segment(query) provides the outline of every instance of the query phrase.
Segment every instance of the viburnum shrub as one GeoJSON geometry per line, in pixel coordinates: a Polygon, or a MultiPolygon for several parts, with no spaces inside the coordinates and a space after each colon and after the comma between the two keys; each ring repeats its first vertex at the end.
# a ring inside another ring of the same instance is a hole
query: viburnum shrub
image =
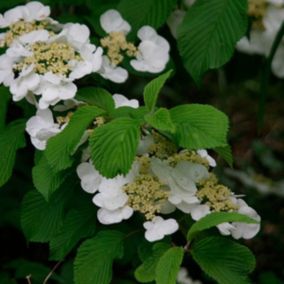
{"type": "MultiPolygon", "coordinates": [[[[5,185],[12,173],[17,151],[30,142],[35,149],[34,166],[31,170],[34,187],[26,193],[21,205],[21,226],[27,240],[31,242],[49,243],[49,260],[58,261],[72,258],[75,284],[142,283],[175,284],[198,283],[190,280],[191,267],[186,267],[186,260],[191,257],[209,277],[222,284],[234,284],[249,283],[248,274],[254,270],[255,260],[249,249],[234,240],[254,238],[260,228],[260,216],[245,200],[220,181],[214,171],[216,164],[214,157],[219,155],[231,165],[233,160],[227,138],[229,123],[228,117],[213,106],[202,104],[184,104],[168,108],[159,106],[157,98],[168,81],[175,80],[175,68],[181,62],[199,86],[204,72],[223,66],[232,56],[236,46],[241,51],[267,55],[284,17],[281,1],[249,0],[224,0],[177,1],[173,0],[122,0],[108,5],[97,0],[99,14],[95,20],[90,16],[84,20],[92,24],[92,29],[82,23],[66,22],[62,23],[51,17],[50,7],[38,2],[31,2],[11,9],[0,15],[0,54],[1,110],[4,122],[9,99],[24,109],[22,117],[0,128],[0,186],[5,185]],[[147,81],[140,101],[128,95],[127,80],[142,77],[147,81]],[[176,38],[180,59],[176,62],[171,55],[171,45],[176,38]],[[168,24],[172,34],[171,41],[164,36],[160,28],[168,24]],[[248,27],[248,15],[253,19],[250,37],[245,37],[248,27]],[[276,20],[273,13],[277,14],[282,20],[276,20]],[[25,132],[31,139],[25,140],[25,132]]],[[[283,77],[283,65],[277,59],[284,51],[280,48],[273,62],[273,73],[283,77]]]]}

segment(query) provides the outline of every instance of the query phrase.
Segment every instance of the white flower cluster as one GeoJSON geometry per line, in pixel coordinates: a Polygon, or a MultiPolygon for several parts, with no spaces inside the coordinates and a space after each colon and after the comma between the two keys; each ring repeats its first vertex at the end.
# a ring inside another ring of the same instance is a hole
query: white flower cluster
{"type": "Polygon", "coordinates": [[[107,34],[106,38],[101,39],[101,45],[107,49],[107,53],[103,57],[103,63],[99,73],[105,78],[117,83],[122,83],[128,78],[128,74],[127,70],[120,66],[124,59],[125,55],[131,58],[130,65],[137,71],[153,73],[158,73],[164,70],[169,59],[169,53],[170,47],[168,42],[162,37],[150,26],[144,26],[139,29],[137,35],[141,42],[136,47],[134,44],[127,41],[127,34],[131,31],[131,27],[128,22],[124,20],[118,11],[114,10],[109,10],[102,15],[100,19],[101,26],[107,34]]]}
{"type": "MultiPolygon", "coordinates": [[[[82,187],[86,192],[94,194],[93,203],[99,207],[97,215],[99,221],[103,224],[111,224],[118,223],[131,217],[135,211],[143,214],[146,220],[143,225],[146,230],[145,237],[149,242],[160,240],[178,230],[178,222],[173,218],[165,219],[159,215],[171,214],[177,209],[192,216],[192,220],[197,220],[212,212],[238,212],[259,221],[259,215],[241,199],[236,196],[226,187],[219,183],[215,175],[210,172],[210,168],[216,166],[216,162],[205,150],[193,151],[184,150],[179,152],[172,143],[157,133],[153,133],[142,138],[135,161],[127,176],[117,176],[111,179],[103,178],[90,161],[84,162],[78,166],[77,171],[82,187]]],[[[259,224],[224,223],[217,226],[222,235],[232,235],[235,239],[243,238],[252,238],[259,230],[259,224]]]]}
{"type": "MultiPolygon", "coordinates": [[[[249,0],[249,15],[253,18],[252,26],[251,30],[248,36],[243,38],[238,42],[237,47],[238,50],[249,54],[256,54],[268,56],[270,52],[272,45],[279,30],[284,20],[284,0],[249,0]]],[[[276,53],[272,63],[272,70],[275,75],[280,78],[284,78],[284,67],[283,63],[284,53],[284,41],[283,39],[276,53]]]]}
{"type": "MultiPolygon", "coordinates": [[[[30,2],[25,5],[18,6],[0,15],[0,27],[3,31],[0,35],[0,45],[5,51],[0,57],[0,83],[9,88],[14,101],[25,99],[36,106],[37,112],[27,123],[26,130],[31,137],[32,144],[39,150],[44,150],[49,138],[59,133],[67,124],[70,117],[59,117],[60,122],[53,118],[53,111],[65,111],[76,107],[82,103],[75,100],[77,88],[75,81],[89,74],[96,73],[107,79],[117,83],[123,83],[128,77],[128,71],[121,67],[125,56],[131,58],[130,65],[138,71],[158,73],[164,70],[169,59],[169,43],[150,26],[144,26],[138,32],[138,37],[141,41],[137,47],[125,39],[131,29],[130,25],[122,19],[121,15],[115,10],[106,11],[100,18],[101,25],[107,35],[100,40],[102,46],[96,46],[90,42],[90,30],[86,25],[75,23],[60,24],[50,17],[50,8],[38,2],[30,2]]],[[[129,104],[128,100],[123,96],[115,94],[114,99],[117,107],[129,104]]],[[[138,101],[132,100],[129,106],[138,107],[138,101]]]]}

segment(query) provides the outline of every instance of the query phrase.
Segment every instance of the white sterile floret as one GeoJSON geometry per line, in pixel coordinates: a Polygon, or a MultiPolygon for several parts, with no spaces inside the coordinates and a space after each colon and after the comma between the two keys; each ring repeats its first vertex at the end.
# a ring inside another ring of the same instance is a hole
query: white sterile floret
{"type": "MultiPolygon", "coordinates": [[[[223,223],[216,226],[222,235],[232,235],[233,238],[238,239],[242,238],[247,239],[253,238],[257,234],[260,229],[260,223],[254,224],[250,224],[244,223],[234,222],[232,223],[223,223]]],[[[260,221],[260,217],[255,210],[248,206],[244,200],[233,197],[231,199],[232,203],[238,207],[236,212],[247,216],[259,222],[260,221]]],[[[192,208],[190,213],[193,219],[197,221],[204,217],[212,212],[209,206],[205,204],[195,204],[192,208]]]]}
{"type": "Polygon", "coordinates": [[[183,267],[181,267],[178,273],[177,280],[177,284],[201,284],[203,283],[197,280],[195,281],[193,280],[189,277],[187,269],[183,267]]]}
{"type": "Polygon", "coordinates": [[[119,66],[117,66],[111,63],[107,56],[103,56],[103,59],[101,69],[99,70],[99,74],[104,78],[112,81],[116,83],[122,83],[126,81],[128,77],[128,73],[127,70],[119,66]]]}
{"type": "MultiPolygon", "coordinates": [[[[260,229],[260,225],[259,223],[255,224],[251,224],[234,222],[235,223],[232,223],[233,227],[231,231],[232,236],[236,239],[244,238],[245,239],[250,239],[254,237],[259,231],[260,229]]],[[[257,221],[258,222],[260,222],[261,218],[253,208],[249,207],[245,201],[241,199],[236,199],[235,203],[239,206],[238,213],[245,215],[257,221]]]]}
{"type": "Polygon", "coordinates": [[[0,79],[9,84],[14,101],[18,101],[32,93],[39,97],[38,106],[41,109],[45,109],[52,105],[56,104],[60,101],[74,98],[77,91],[77,86],[72,82],[100,69],[102,61],[102,49],[90,44],[89,36],[90,32],[85,25],[75,24],[67,24],[58,35],[51,35],[44,30],[35,31],[23,36],[16,42],[11,45],[7,50],[7,58],[1,59],[8,62],[7,66],[0,67],[0,79]],[[14,80],[11,80],[11,70],[14,74],[14,80]]]}
{"type": "Polygon", "coordinates": [[[38,149],[40,150],[44,150],[46,148],[47,142],[49,138],[54,136],[60,132],[64,127],[60,127],[60,125],[54,122],[53,116],[51,111],[48,109],[44,110],[38,110],[35,116],[31,117],[27,122],[26,126],[26,130],[30,136],[32,144],[38,149]]]}
{"type": "Polygon", "coordinates": [[[144,223],[143,225],[146,230],[145,235],[145,237],[148,241],[152,242],[163,239],[166,235],[170,235],[174,233],[178,230],[178,224],[175,219],[169,219],[165,220],[161,217],[160,216],[156,216],[153,220],[145,222],[144,223]]]}
{"type": "Polygon", "coordinates": [[[197,152],[200,156],[201,157],[206,159],[209,165],[209,166],[213,167],[217,167],[215,166],[217,165],[215,159],[210,156],[207,151],[208,150],[202,149],[198,150],[197,151],[197,152]]]}
{"type": "Polygon", "coordinates": [[[21,20],[28,21],[39,21],[43,20],[49,16],[50,14],[50,9],[48,6],[44,6],[42,3],[34,1],[30,2],[25,5],[18,6],[5,12],[4,15],[0,14],[0,28],[5,28],[21,20]]]}
{"type": "Polygon", "coordinates": [[[126,106],[133,108],[138,108],[139,106],[139,101],[135,99],[131,99],[131,100],[128,99],[124,96],[120,94],[114,94],[113,97],[115,104],[115,108],[117,108],[121,107],[126,106]]]}
{"type": "MultiPolygon", "coordinates": [[[[250,54],[258,54],[268,56],[272,47],[272,45],[284,19],[284,10],[283,1],[274,0],[270,0],[263,3],[264,7],[264,17],[260,20],[262,27],[257,28],[253,26],[248,37],[244,37],[239,41],[237,45],[237,49],[242,52],[250,54]]],[[[284,78],[284,68],[282,63],[283,59],[284,51],[284,41],[282,41],[279,46],[273,60],[272,65],[272,71],[277,77],[284,78]]]]}
{"type": "Polygon", "coordinates": [[[196,183],[197,182],[208,177],[209,174],[207,168],[201,165],[186,161],[178,162],[175,167],[168,166],[167,163],[156,158],[151,159],[151,168],[153,172],[159,179],[162,183],[168,186],[170,190],[168,200],[170,203],[182,211],[188,213],[192,211],[192,206],[198,203],[199,201],[195,194],[197,190],[196,183]]]}
{"type": "Polygon", "coordinates": [[[126,34],[130,32],[131,28],[131,27],[128,22],[123,19],[118,11],[112,9],[105,12],[105,13],[101,15],[100,19],[100,23],[102,27],[106,33],[117,32],[122,32],[126,34]]]}
{"type": "Polygon", "coordinates": [[[12,82],[14,78],[13,67],[13,59],[8,56],[5,54],[4,54],[0,56],[0,84],[4,84],[5,86],[9,86],[12,82]]]}
{"type": "Polygon", "coordinates": [[[94,193],[97,191],[100,184],[102,180],[102,177],[96,169],[95,171],[95,169],[91,162],[83,162],[85,163],[81,163],[77,168],[77,174],[81,180],[81,185],[82,189],[89,193],[94,193]]]}
{"type": "Polygon", "coordinates": [[[157,34],[157,33],[152,27],[148,26],[143,26],[138,32],[138,37],[141,41],[138,47],[138,53],[136,59],[131,60],[130,63],[135,70],[140,71],[154,73],[158,73],[164,70],[169,59],[169,53],[170,47],[168,42],[164,38],[157,34]]]}

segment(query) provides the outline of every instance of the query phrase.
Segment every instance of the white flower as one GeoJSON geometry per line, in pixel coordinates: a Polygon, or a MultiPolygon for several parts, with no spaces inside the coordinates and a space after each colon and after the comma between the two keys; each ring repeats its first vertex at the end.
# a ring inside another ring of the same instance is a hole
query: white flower
{"type": "Polygon", "coordinates": [[[188,272],[186,268],[182,267],[181,267],[178,273],[177,280],[177,284],[203,284],[199,281],[195,281],[191,279],[188,275],[188,272]]]}
{"type": "Polygon", "coordinates": [[[169,44],[163,37],[159,36],[153,28],[149,26],[143,26],[138,32],[138,37],[141,41],[138,47],[138,53],[137,58],[130,61],[130,63],[135,70],[140,71],[154,73],[158,73],[164,70],[169,59],[169,52],[170,48],[169,44]]]}
{"type": "Polygon", "coordinates": [[[112,224],[119,223],[123,220],[127,220],[128,219],[132,216],[134,211],[133,210],[132,208],[128,206],[125,206],[115,210],[108,210],[104,208],[100,208],[97,213],[97,216],[100,223],[107,225],[112,224]]]}
{"type": "Polygon", "coordinates": [[[197,153],[199,154],[199,156],[207,160],[209,165],[209,166],[213,167],[217,167],[215,166],[217,165],[215,159],[210,156],[206,150],[202,149],[198,150],[197,149],[197,153]]]}
{"type": "Polygon", "coordinates": [[[117,32],[122,32],[126,34],[131,30],[131,27],[128,22],[123,19],[118,11],[114,10],[109,10],[102,14],[100,18],[100,23],[102,27],[106,33],[117,32]]]}
{"type": "Polygon", "coordinates": [[[95,193],[98,189],[101,182],[103,178],[102,177],[99,173],[94,167],[91,162],[83,162],[85,163],[81,163],[77,168],[77,174],[81,180],[81,185],[82,189],[89,193],[95,193]]]}
{"type": "Polygon", "coordinates": [[[93,203],[99,207],[97,215],[99,221],[103,224],[111,224],[118,223],[122,221],[131,217],[134,211],[127,204],[128,198],[127,194],[123,190],[123,186],[133,181],[138,173],[138,164],[134,163],[131,169],[127,175],[123,176],[119,175],[111,179],[108,179],[100,175],[100,174],[94,167],[90,162],[85,164],[85,162],[80,164],[77,168],[77,173],[81,181],[81,185],[84,190],[89,193],[97,193],[93,198],[93,203]]]}
{"type": "Polygon", "coordinates": [[[89,30],[85,25],[75,24],[66,24],[58,35],[51,35],[45,30],[34,31],[21,37],[6,50],[6,55],[2,60],[7,62],[7,66],[0,67],[0,80],[9,85],[14,101],[18,101],[32,93],[39,96],[38,105],[40,109],[45,109],[56,104],[60,101],[74,98],[77,88],[73,81],[79,79],[92,72],[96,72],[100,69],[102,62],[102,49],[90,44],[89,35],[89,30]],[[40,62],[42,55],[47,63],[43,65],[40,62]]]}
{"type": "Polygon", "coordinates": [[[20,20],[29,21],[40,21],[46,19],[50,14],[50,9],[48,6],[44,6],[42,3],[34,1],[27,3],[26,5],[18,6],[5,12],[4,15],[0,14],[0,28],[4,28],[9,26],[19,21],[20,20]]]}
{"type": "Polygon", "coordinates": [[[60,128],[59,124],[55,123],[52,114],[52,112],[48,109],[44,110],[38,110],[35,116],[31,117],[27,122],[26,126],[26,130],[30,136],[32,144],[38,149],[40,150],[44,150],[46,148],[47,142],[49,138],[54,136],[60,132],[63,128],[60,128]]]}
{"type": "Polygon", "coordinates": [[[156,216],[152,221],[143,222],[145,223],[143,225],[146,230],[145,234],[145,238],[149,241],[152,242],[163,239],[166,235],[170,235],[174,233],[178,230],[178,223],[173,219],[169,219],[165,220],[161,217],[160,216],[156,216]]]}
{"type": "Polygon", "coordinates": [[[116,83],[122,83],[126,81],[128,77],[128,73],[127,70],[121,67],[113,65],[110,61],[107,56],[103,56],[103,59],[101,68],[99,71],[99,73],[103,78],[108,79],[116,83]]]}
{"type": "Polygon", "coordinates": [[[115,108],[124,107],[122,106],[127,106],[133,108],[137,108],[139,107],[139,103],[138,100],[134,99],[129,100],[124,96],[120,94],[114,94],[113,97],[115,104],[115,108]]]}
{"type": "Polygon", "coordinates": [[[197,190],[196,183],[197,182],[208,177],[209,173],[205,167],[201,165],[186,161],[182,161],[177,164],[174,168],[166,164],[167,163],[156,158],[152,158],[151,163],[151,168],[154,174],[158,177],[161,182],[169,187],[170,191],[168,198],[169,202],[185,213],[191,212],[193,205],[199,202],[199,201],[195,194],[197,190]]]}
{"type": "Polygon", "coordinates": [[[9,86],[13,80],[14,79],[13,66],[13,59],[8,56],[5,54],[4,54],[0,56],[0,84],[4,84],[5,86],[9,86]]]}
{"type": "MultiPolygon", "coordinates": [[[[232,236],[236,239],[245,238],[243,239],[248,239],[252,238],[259,232],[260,228],[260,224],[252,224],[233,222],[235,223],[232,223],[233,227],[231,231],[232,236]]],[[[236,199],[236,204],[239,206],[238,213],[245,215],[259,222],[260,222],[260,217],[257,213],[253,208],[249,207],[245,201],[241,199],[236,199]]]]}
{"type": "MultiPolygon", "coordinates": [[[[275,38],[279,30],[284,19],[284,7],[279,5],[283,5],[283,1],[274,0],[270,0],[269,3],[271,3],[267,6],[267,10],[263,20],[264,29],[252,29],[250,33],[249,38],[245,37],[240,40],[237,45],[237,49],[242,52],[250,54],[256,54],[268,56],[275,38]]],[[[281,78],[284,78],[284,68],[282,62],[283,62],[284,48],[284,41],[282,41],[274,57],[272,64],[272,70],[275,75],[281,78]]]]}
{"type": "MultiPolygon", "coordinates": [[[[235,222],[230,223],[223,223],[216,226],[222,235],[232,235],[233,238],[238,239],[242,238],[247,239],[253,238],[258,232],[260,228],[260,223],[255,224],[251,224],[235,222]]],[[[232,196],[231,200],[238,208],[237,212],[241,214],[245,215],[259,222],[260,221],[260,217],[255,210],[248,206],[244,200],[233,197],[232,196]]],[[[190,213],[193,219],[197,221],[202,218],[211,213],[210,207],[205,204],[195,204],[192,208],[190,213]]]]}

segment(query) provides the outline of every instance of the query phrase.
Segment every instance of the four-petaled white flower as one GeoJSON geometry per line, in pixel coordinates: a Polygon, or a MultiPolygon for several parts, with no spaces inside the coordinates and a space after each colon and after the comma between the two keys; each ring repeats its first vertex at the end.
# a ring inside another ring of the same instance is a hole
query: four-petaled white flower
{"type": "Polygon", "coordinates": [[[53,116],[51,110],[47,109],[43,110],[39,110],[37,111],[35,116],[31,117],[27,122],[26,126],[26,130],[30,136],[32,144],[38,149],[40,150],[44,150],[45,149],[47,144],[47,140],[52,137],[59,133],[64,127],[65,126],[60,127],[60,125],[54,122],[53,116]]]}
{"type": "Polygon", "coordinates": [[[143,225],[146,230],[145,234],[145,238],[150,242],[158,241],[159,240],[163,239],[166,235],[170,235],[174,233],[178,230],[178,224],[175,219],[169,219],[165,220],[161,217],[160,216],[156,216],[153,220],[145,222],[144,223],[143,225]]]}
{"type": "Polygon", "coordinates": [[[157,34],[157,33],[152,27],[148,26],[143,26],[138,32],[138,37],[141,41],[138,47],[138,53],[137,58],[130,61],[131,66],[138,71],[154,73],[158,73],[164,70],[169,60],[169,53],[170,47],[168,42],[164,38],[157,34]]]}

